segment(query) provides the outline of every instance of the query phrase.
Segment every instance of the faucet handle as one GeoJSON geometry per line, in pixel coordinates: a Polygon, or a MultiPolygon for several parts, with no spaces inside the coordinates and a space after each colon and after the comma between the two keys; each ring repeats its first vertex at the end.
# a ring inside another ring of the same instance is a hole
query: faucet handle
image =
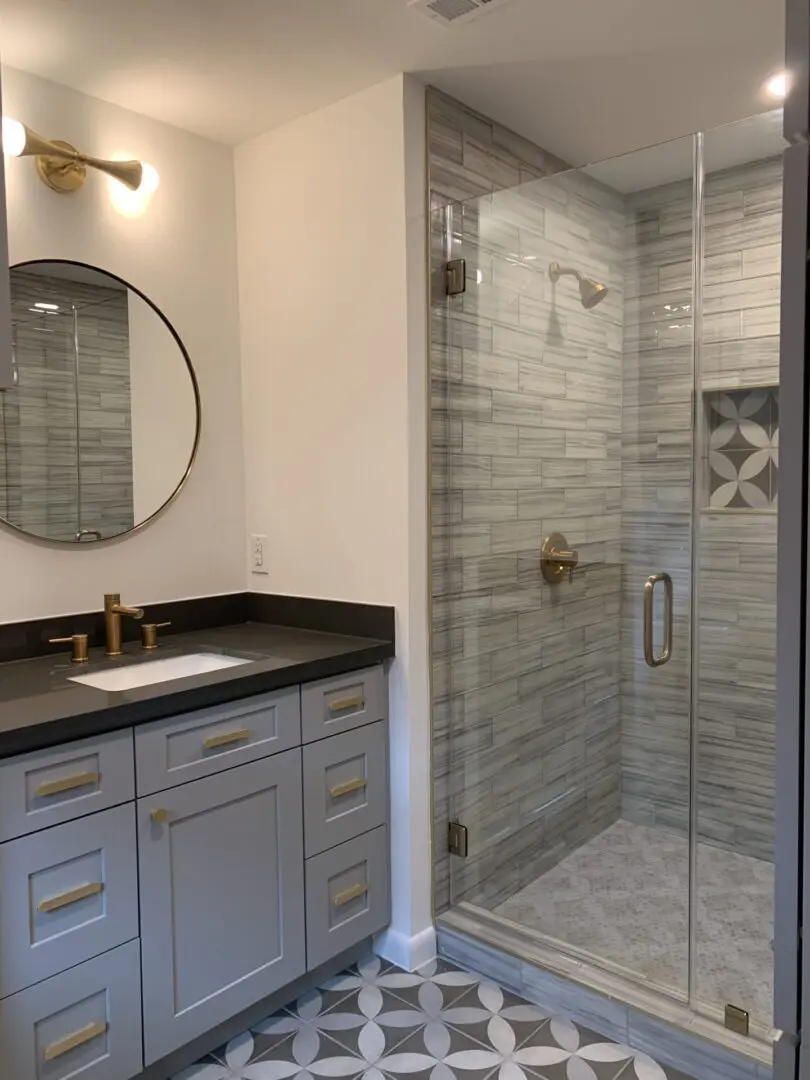
{"type": "Polygon", "coordinates": [[[171,626],[171,621],[166,621],[159,623],[152,623],[142,624],[140,628],[141,634],[141,649],[150,651],[158,648],[157,634],[157,630],[171,626]]]}
{"type": "Polygon", "coordinates": [[[88,635],[84,633],[63,637],[49,639],[49,643],[54,644],[72,644],[72,663],[76,664],[85,663],[89,661],[88,650],[88,635]]]}

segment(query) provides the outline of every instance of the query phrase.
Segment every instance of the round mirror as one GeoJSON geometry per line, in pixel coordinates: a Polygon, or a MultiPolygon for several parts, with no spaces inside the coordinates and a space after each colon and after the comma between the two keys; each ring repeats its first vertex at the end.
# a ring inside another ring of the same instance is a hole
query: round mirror
{"type": "Polygon", "coordinates": [[[17,387],[0,395],[0,517],[7,525],[48,541],[87,544],[126,534],[149,521],[178,494],[191,468],[199,441],[200,407],[198,386],[188,354],[169,321],[147,297],[114,275],[84,264],[60,260],[40,260],[19,264],[11,268],[12,325],[17,387]]]}

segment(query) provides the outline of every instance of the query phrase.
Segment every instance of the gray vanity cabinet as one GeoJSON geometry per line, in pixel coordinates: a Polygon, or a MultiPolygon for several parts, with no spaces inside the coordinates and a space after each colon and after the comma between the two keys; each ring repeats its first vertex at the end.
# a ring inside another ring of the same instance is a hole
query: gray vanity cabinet
{"type": "Polygon", "coordinates": [[[294,749],[138,800],[145,1063],[150,1064],[302,975],[306,969],[305,946],[301,750],[294,749]]]}
{"type": "Polygon", "coordinates": [[[137,1074],[384,929],[389,920],[387,689],[384,668],[377,666],[312,683],[244,698],[0,761],[0,1080],[132,1080],[137,1074]]]}

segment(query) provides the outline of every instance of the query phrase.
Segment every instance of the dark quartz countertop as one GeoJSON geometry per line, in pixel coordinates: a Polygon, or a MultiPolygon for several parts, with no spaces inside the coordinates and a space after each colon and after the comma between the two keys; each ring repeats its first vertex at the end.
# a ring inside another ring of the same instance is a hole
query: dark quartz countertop
{"type": "Polygon", "coordinates": [[[92,650],[88,664],[71,665],[68,646],[64,657],[46,656],[0,664],[0,758],[110,731],[179,713],[356,670],[394,657],[394,642],[250,622],[167,637],[155,653],[144,653],[137,644],[126,645],[121,659],[104,659],[102,648],[92,650]],[[203,651],[222,652],[251,659],[249,663],[124,691],[107,691],[69,681],[72,676],[203,651]]]}

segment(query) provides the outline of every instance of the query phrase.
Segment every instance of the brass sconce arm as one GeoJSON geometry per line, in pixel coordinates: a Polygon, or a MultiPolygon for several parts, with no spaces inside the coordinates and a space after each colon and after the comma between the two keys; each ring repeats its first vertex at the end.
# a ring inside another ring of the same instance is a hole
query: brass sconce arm
{"type": "Polygon", "coordinates": [[[61,140],[48,140],[18,121],[3,117],[3,148],[5,153],[12,156],[35,157],[38,175],[49,188],[60,193],[72,193],[82,187],[85,181],[87,168],[92,168],[114,178],[133,191],[140,189],[144,176],[144,164],[138,160],[114,161],[97,158],[80,152],[73,145],[61,140]]]}

